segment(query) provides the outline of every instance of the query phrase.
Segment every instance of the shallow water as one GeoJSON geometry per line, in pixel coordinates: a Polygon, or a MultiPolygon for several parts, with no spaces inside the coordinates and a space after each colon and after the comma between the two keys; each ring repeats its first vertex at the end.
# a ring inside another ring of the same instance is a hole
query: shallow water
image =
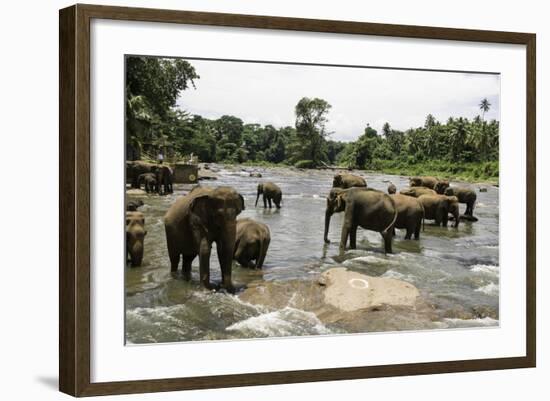
{"type": "MultiPolygon", "coordinates": [[[[487,192],[479,192],[475,184],[478,199],[474,213],[480,220],[475,223],[461,221],[458,229],[431,226],[428,221],[419,241],[404,240],[404,230],[398,230],[392,254],[384,255],[379,233],[358,229],[358,249],[346,251],[344,255],[339,255],[338,247],[342,218],[342,213],[333,215],[329,237],[332,243],[325,246],[323,239],[325,198],[331,188],[333,171],[303,172],[291,169],[221,168],[218,181],[201,181],[203,186],[231,185],[245,197],[245,209],[238,218],[250,217],[269,225],[272,239],[263,270],[259,271],[241,268],[237,263],[232,270],[235,287],[242,288],[254,281],[315,280],[321,272],[331,267],[340,266],[373,276],[389,277],[404,280],[416,286],[427,301],[434,306],[438,316],[431,328],[477,327],[498,325],[499,286],[498,247],[498,188],[486,185],[487,192]],[[275,182],[283,189],[282,209],[263,210],[262,200],[254,207],[257,183],[266,180],[275,182]],[[248,177],[251,170],[262,172],[263,178],[248,177]]],[[[313,313],[294,308],[291,304],[276,310],[243,302],[237,296],[201,289],[198,284],[198,257],[194,262],[191,283],[171,277],[162,218],[175,199],[187,192],[184,185],[175,185],[174,194],[166,196],[151,195],[132,197],[142,199],[146,205],[139,209],[145,214],[147,232],[143,265],[138,268],[126,267],[126,333],[128,343],[170,342],[178,341],[328,334],[346,332],[341,327],[324,325],[313,313]]],[[[407,177],[363,173],[370,187],[385,190],[390,180],[400,189],[407,186],[407,177]]],[[[211,261],[211,281],[220,282],[220,271],[214,246],[211,261]]],[[[460,204],[462,214],[466,205],[460,204]]]]}

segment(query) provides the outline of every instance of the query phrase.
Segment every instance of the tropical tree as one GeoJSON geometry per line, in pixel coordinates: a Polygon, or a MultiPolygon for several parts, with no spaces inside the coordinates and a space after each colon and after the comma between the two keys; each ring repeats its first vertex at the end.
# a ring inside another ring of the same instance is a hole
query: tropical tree
{"type": "Polygon", "coordinates": [[[296,161],[301,160],[311,160],[313,165],[319,165],[321,161],[327,161],[326,150],[326,138],[329,134],[326,130],[327,115],[331,107],[327,101],[317,98],[310,98],[304,97],[299,101],[295,107],[296,122],[295,122],[297,142],[294,147],[295,151],[294,157],[296,161]]]}
{"type": "Polygon", "coordinates": [[[479,105],[479,107],[482,112],[482,120],[484,120],[484,117],[485,113],[489,111],[491,105],[486,97],[485,99],[482,99],[479,105]]]}

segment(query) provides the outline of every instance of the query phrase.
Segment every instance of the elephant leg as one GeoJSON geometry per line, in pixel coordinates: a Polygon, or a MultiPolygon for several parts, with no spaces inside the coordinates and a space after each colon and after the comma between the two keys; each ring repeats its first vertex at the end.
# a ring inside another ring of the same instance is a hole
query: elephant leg
{"type": "Polygon", "coordinates": [[[268,199],[269,208],[271,209],[272,207],[272,200],[269,196],[267,199],[268,199]]]}
{"type": "Polygon", "coordinates": [[[381,234],[384,240],[384,245],[385,253],[392,253],[392,241],[393,237],[391,234],[391,232],[386,232],[386,234],[381,234]]]}
{"type": "Polygon", "coordinates": [[[414,238],[415,240],[419,240],[421,227],[422,221],[423,220],[419,219],[416,224],[416,226],[414,230],[414,238]]]}
{"type": "Polygon", "coordinates": [[[355,249],[357,248],[356,243],[357,230],[358,226],[356,225],[355,225],[351,227],[350,234],[350,247],[351,249],[355,249]]]}
{"type": "Polygon", "coordinates": [[[169,235],[167,235],[167,244],[169,257],[171,264],[171,272],[177,272],[180,259],[180,252],[177,245],[175,240],[171,239],[169,235]]]}
{"type": "Polygon", "coordinates": [[[183,264],[182,268],[183,278],[186,282],[191,280],[192,262],[194,258],[194,256],[187,255],[183,255],[183,264]]]}
{"type": "Polygon", "coordinates": [[[200,281],[203,286],[208,289],[212,288],[211,287],[210,282],[210,269],[209,262],[210,264],[211,245],[207,239],[203,238],[200,243],[199,257],[200,271],[200,281]]]}
{"type": "Polygon", "coordinates": [[[442,220],[442,225],[443,227],[447,227],[448,223],[448,212],[444,212],[446,213],[443,213],[442,220]]]}
{"type": "Polygon", "coordinates": [[[406,231],[405,239],[408,240],[410,240],[412,236],[413,232],[413,225],[411,224],[407,224],[406,231]]]}
{"type": "Polygon", "coordinates": [[[267,208],[267,197],[264,191],[263,196],[264,209],[265,208],[267,208]]]}

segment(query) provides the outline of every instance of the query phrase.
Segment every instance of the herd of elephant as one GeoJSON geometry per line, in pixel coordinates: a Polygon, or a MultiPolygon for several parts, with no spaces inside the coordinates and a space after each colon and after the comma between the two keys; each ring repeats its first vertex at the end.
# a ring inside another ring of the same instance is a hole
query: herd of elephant
{"type": "MultiPolygon", "coordinates": [[[[221,287],[230,292],[234,291],[231,276],[234,259],[243,267],[262,268],[271,240],[269,226],[249,218],[236,219],[245,208],[244,198],[234,188],[226,186],[212,187],[197,186],[184,196],[178,198],[170,207],[164,217],[167,248],[172,273],[176,274],[181,261],[184,280],[190,281],[192,261],[199,255],[199,275],[201,284],[207,288],[214,288],[210,282],[210,259],[212,244],[216,243],[217,254],[222,274],[221,287]]],[[[358,227],[379,232],[384,240],[384,251],[392,253],[392,243],[396,228],[406,230],[405,239],[419,239],[424,220],[434,220],[437,226],[447,226],[450,214],[454,220],[453,227],[457,228],[461,217],[474,222],[478,219],[472,216],[477,195],[473,189],[451,187],[448,180],[441,180],[434,177],[410,177],[410,187],[403,189],[397,193],[397,188],[391,182],[385,192],[368,187],[364,177],[341,173],[334,176],[332,188],[328,194],[325,213],[324,242],[329,243],[328,235],[331,216],[335,213],[344,212],[340,243],[340,251],[344,250],[348,242],[351,249],[356,249],[356,235],[358,227]],[[466,212],[462,217],[459,213],[459,203],[466,203],[466,212]]],[[[129,201],[126,214],[127,252],[132,266],[140,266],[143,256],[145,229],[145,215],[137,209],[142,205],[143,201],[129,201]]],[[[255,207],[261,194],[265,208],[281,208],[282,194],[280,187],[271,182],[258,183],[255,207]]]]}

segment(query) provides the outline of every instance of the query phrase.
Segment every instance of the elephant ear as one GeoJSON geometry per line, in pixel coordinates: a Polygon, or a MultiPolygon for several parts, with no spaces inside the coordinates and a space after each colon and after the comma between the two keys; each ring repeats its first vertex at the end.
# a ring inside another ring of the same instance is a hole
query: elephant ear
{"type": "Polygon", "coordinates": [[[258,194],[264,193],[263,192],[263,185],[261,182],[259,185],[258,183],[257,190],[258,194]]]}
{"type": "Polygon", "coordinates": [[[345,204],[344,201],[345,203],[343,196],[345,196],[341,193],[338,193],[336,197],[336,210],[342,210],[345,204]]]}
{"type": "Polygon", "coordinates": [[[194,198],[191,202],[190,208],[192,212],[196,215],[200,217],[201,221],[206,223],[209,218],[209,213],[208,211],[210,206],[211,200],[210,195],[204,194],[194,198]]]}

